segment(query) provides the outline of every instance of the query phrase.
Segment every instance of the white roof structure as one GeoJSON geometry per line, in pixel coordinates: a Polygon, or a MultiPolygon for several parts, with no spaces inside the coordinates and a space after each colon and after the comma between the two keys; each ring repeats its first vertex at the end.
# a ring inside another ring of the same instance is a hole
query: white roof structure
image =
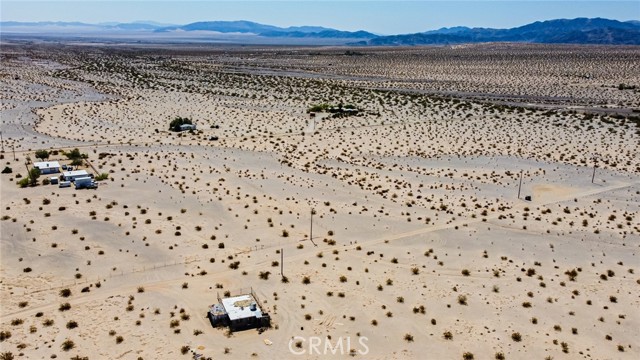
{"type": "Polygon", "coordinates": [[[52,161],[50,162],[36,162],[34,163],[34,167],[39,169],[52,168],[60,168],[60,164],[56,161],[52,161]]]}
{"type": "Polygon", "coordinates": [[[222,299],[222,304],[226,311],[228,315],[230,320],[232,321],[244,318],[258,317],[258,318],[262,317],[262,313],[260,308],[257,304],[253,296],[247,294],[228,298],[222,299]],[[251,310],[252,306],[256,310],[251,310]],[[251,304],[255,304],[255,307],[251,305],[251,304]]]}
{"type": "Polygon", "coordinates": [[[63,176],[66,177],[73,177],[88,176],[88,174],[86,170],[77,170],[73,171],[63,172],[63,176]]]}

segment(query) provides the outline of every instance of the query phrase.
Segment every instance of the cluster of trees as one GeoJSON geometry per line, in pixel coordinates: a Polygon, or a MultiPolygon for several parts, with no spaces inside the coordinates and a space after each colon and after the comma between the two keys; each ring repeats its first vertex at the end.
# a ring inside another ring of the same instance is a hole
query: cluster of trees
{"type": "Polygon", "coordinates": [[[333,107],[332,105],[325,103],[321,103],[323,104],[318,104],[314,105],[309,108],[308,107],[307,113],[316,112],[326,112],[328,109],[333,107]]]}
{"type": "Polygon", "coordinates": [[[37,184],[38,179],[41,175],[41,171],[37,168],[31,168],[33,169],[29,170],[28,177],[23,178],[16,183],[22,188],[29,186],[36,186],[37,184]]]}
{"type": "Polygon", "coordinates": [[[169,130],[177,132],[181,131],[180,130],[180,126],[186,124],[193,124],[191,119],[187,118],[179,117],[177,117],[169,123],[169,130]]]}
{"type": "Polygon", "coordinates": [[[81,165],[83,162],[83,160],[88,158],[88,156],[86,153],[82,153],[76,148],[68,152],[65,152],[64,155],[70,160],[72,160],[71,164],[75,166],[77,165],[81,165]]]}
{"type": "Polygon", "coordinates": [[[632,90],[636,88],[636,86],[634,85],[629,85],[624,83],[620,83],[618,86],[618,89],[621,90],[628,90],[626,89],[632,90]]]}
{"type": "Polygon", "coordinates": [[[45,160],[49,158],[50,154],[49,151],[45,150],[37,150],[35,153],[35,157],[39,159],[45,160]]]}
{"type": "Polygon", "coordinates": [[[334,105],[326,103],[321,103],[323,104],[318,104],[314,105],[307,109],[307,113],[318,112],[327,112],[335,114],[352,113],[356,113],[360,110],[355,106],[356,105],[339,103],[338,105],[334,105]]]}

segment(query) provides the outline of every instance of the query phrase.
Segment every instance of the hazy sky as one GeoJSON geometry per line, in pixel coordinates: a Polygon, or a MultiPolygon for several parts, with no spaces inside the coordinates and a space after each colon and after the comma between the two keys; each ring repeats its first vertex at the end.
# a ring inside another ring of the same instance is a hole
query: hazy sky
{"type": "Polygon", "coordinates": [[[490,0],[452,1],[377,1],[353,0],[313,1],[309,0],[295,1],[229,1],[207,0],[193,1],[145,0],[113,1],[95,0],[61,1],[1,0],[0,5],[0,20],[5,21],[78,21],[91,23],[108,22],[127,22],[141,20],[150,20],[164,23],[183,24],[197,21],[218,20],[247,20],[280,26],[316,25],[337,28],[343,30],[364,30],[385,34],[418,32],[448,26],[464,25],[474,27],[489,27],[502,28],[522,25],[535,21],[559,18],[600,17],[621,20],[640,20],[640,1],[574,1],[549,0],[545,1],[494,1],[490,0]]]}

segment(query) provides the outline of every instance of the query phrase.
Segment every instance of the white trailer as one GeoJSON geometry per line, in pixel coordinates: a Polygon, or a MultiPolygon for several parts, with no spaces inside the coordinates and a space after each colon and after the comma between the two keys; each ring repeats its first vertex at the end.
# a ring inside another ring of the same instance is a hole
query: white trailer
{"type": "Polygon", "coordinates": [[[97,185],[93,179],[94,178],[88,177],[80,177],[75,179],[74,183],[75,183],[75,189],[91,188],[95,188],[98,186],[97,185]]]}
{"type": "Polygon", "coordinates": [[[63,172],[63,174],[64,180],[68,181],[72,181],[72,182],[79,178],[88,177],[90,176],[86,170],[77,170],[75,171],[71,171],[63,172]]]}

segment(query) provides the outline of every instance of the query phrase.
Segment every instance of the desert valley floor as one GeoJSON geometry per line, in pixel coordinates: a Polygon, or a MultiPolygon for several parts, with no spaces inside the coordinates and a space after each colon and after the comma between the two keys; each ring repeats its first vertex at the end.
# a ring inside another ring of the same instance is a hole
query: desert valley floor
{"type": "Polygon", "coordinates": [[[191,359],[187,347],[211,359],[371,358],[375,359],[640,359],[640,49],[636,47],[514,45],[510,44],[410,48],[252,47],[177,45],[2,43],[0,75],[2,150],[1,182],[0,353],[20,359],[191,359]],[[49,150],[49,159],[65,164],[73,148],[87,156],[80,168],[105,177],[94,191],[45,185],[18,187],[39,150],[49,150]],[[271,318],[272,328],[232,332],[213,327],[205,315],[218,296],[253,291],[271,318]],[[169,123],[177,117],[189,118],[198,126],[196,131],[169,132],[169,123]]]}

